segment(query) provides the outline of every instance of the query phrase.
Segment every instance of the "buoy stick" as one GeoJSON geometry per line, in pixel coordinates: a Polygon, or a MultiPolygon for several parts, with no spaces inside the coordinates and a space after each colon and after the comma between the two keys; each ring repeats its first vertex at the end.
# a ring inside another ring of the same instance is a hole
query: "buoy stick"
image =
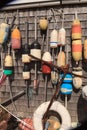
{"type": "Polygon", "coordinates": [[[45,93],[44,96],[45,94],[44,98],[45,96],[44,102],[47,101],[47,85],[48,75],[46,73],[45,78],[45,88],[44,92],[45,93]]]}
{"type": "Polygon", "coordinates": [[[27,99],[28,109],[29,107],[29,84],[28,80],[25,80],[26,86],[26,93],[27,99]]]}

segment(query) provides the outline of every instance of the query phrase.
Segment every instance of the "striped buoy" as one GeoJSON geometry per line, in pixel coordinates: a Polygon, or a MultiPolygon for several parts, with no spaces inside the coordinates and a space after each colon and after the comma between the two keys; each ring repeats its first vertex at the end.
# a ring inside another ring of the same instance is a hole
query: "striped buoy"
{"type": "Polygon", "coordinates": [[[84,44],[84,59],[87,59],[87,39],[85,39],[84,44]]]}
{"type": "Polygon", "coordinates": [[[81,59],[82,55],[82,41],[80,40],[73,40],[72,43],[72,55],[73,59],[77,62],[81,59]]]}
{"type": "Polygon", "coordinates": [[[57,58],[57,65],[58,67],[65,66],[66,63],[65,54],[63,51],[60,51],[57,58]]]}
{"type": "Polygon", "coordinates": [[[47,29],[48,25],[48,20],[45,18],[41,18],[39,21],[39,25],[41,30],[44,31],[47,29]]]}
{"type": "Polygon", "coordinates": [[[26,80],[30,79],[30,69],[29,65],[25,63],[24,65],[23,72],[23,79],[26,80]]]}
{"type": "Polygon", "coordinates": [[[50,47],[53,48],[57,48],[58,40],[58,31],[55,29],[51,32],[50,37],[50,47]]]}
{"type": "MultiPolygon", "coordinates": [[[[31,56],[32,54],[33,56],[38,58],[41,59],[41,47],[38,41],[36,39],[31,45],[30,52],[31,56]]],[[[31,58],[33,59],[31,60],[37,60],[35,59],[31,58]]]]}
{"type": "MultiPolygon", "coordinates": [[[[60,87],[61,93],[66,95],[71,94],[72,94],[72,75],[67,73],[68,74],[66,74],[61,86],[60,87]]],[[[60,77],[61,79],[63,76],[63,74],[61,74],[60,77]]]]}
{"type": "Polygon", "coordinates": [[[66,43],[66,32],[64,28],[63,27],[59,30],[58,41],[58,45],[60,45],[64,46],[66,43]]]}
{"type": "MultiPolygon", "coordinates": [[[[51,69],[50,66],[49,66],[45,63],[43,61],[42,66],[42,72],[45,74],[50,74],[51,73],[51,69]]],[[[42,60],[46,61],[51,64],[52,64],[52,60],[51,55],[49,52],[45,52],[42,57],[42,60]]]]}
{"type": "Polygon", "coordinates": [[[0,26],[0,44],[1,44],[5,43],[8,39],[10,28],[10,26],[9,25],[5,23],[1,23],[0,26]]]}
{"type": "Polygon", "coordinates": [[[31,61],[31,57],[29,56],[30,52],[30,48],[28,44],[26,43],[27,44],[23,45],[22,50],[22,62],[25,63],[29,63],[31,61]]]}
{"type": "MultiPolygon", "coordinates": [[[[73,79],[73,85],[76,89],[80,89],[82,86],[82,78],[80,77],[74,76],[73,79]]],[[[80,67],[76,67],[78,68],[73,68],[73,71],[71,71],[75,74],[82,76],[82,68],[80,67]]]]}
{"type": "Polygon", "coordinates": [[[20,49],[21,47],[21,34],[18,28],[17,27],[12,31],[11,36],[12,49],[20,49]]]}
{"type": "Polygon", "coordinates": [[[6,55],[4,62],[4,74],[7,75],[11,75],[13,71],[13,61],[12,56],[8,54],[9,55],[6,55]]]}
{"type": "Polygon", "coordinates": [[[81,23],[80,23],[79,19],[75,19],[72,24],[71,34],[72,32],[71,37],[72,35],[72,40],[76,40],[79,39],[77,40],[81,39],[82,35],[81,27],[81,23]]]}

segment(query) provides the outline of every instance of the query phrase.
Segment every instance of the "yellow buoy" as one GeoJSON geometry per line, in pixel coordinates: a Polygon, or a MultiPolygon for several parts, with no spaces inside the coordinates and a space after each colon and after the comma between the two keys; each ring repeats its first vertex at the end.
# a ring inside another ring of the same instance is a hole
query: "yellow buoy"
{"type": "Polygon", "coordinates": [[[12,56],[8,54],[9,55],[6,55],[4,62],[4,66],[7,67],[12,67],[13,65],[13,63],[12,56]]]}
{"type": "Polygon", "coordinates": [[[48,26],[48,20],[45,18],[41,18],[39,21],[39,25],[41,30],[46,30],[48,26]]]}
{"type": "Polygon", "coordinates": [[[72,56],[73,58],[76,62],[80,60],[82,56],[82,44],[81,40],[73,40],[72,43],[72,56]]]}

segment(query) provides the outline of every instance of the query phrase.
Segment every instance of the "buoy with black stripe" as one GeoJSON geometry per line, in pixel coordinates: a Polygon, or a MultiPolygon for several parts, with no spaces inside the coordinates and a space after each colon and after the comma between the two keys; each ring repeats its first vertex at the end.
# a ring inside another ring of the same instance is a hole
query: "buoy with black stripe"
{"type": "MultiPolygon", "coordinates": [[[[74,76],[73,79],[73,84],[74,88],[78,89],[82,88],[82,78],[77,76],[74,76]]],[[[82,76],[82,68],[80,67],[74,67],[72,72],[75,74],[82,76]]]]}
{"type": "Polygon", "coordinates": [[[73,40],[72,43],[72,55],[73,59],[77,62],[82,58],[82,41],[80,40],[73,40]]]}
{"type": "MultiPolygon", "coordinates": [[[[61,93],[67,95],[72,94],[72,75],[68,73],[65,75],[65,76],[63,81],[60,87],[60,89],[61,93]]],[[[63,76],[63,74],[61,74],[60,77],[61,79],[63,76]]]]}

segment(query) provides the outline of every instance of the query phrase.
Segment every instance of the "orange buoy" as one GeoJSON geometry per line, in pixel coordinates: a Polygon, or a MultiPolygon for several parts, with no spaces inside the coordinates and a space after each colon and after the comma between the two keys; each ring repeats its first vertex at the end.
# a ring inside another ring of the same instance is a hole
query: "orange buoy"
{"type": "Polygon", "coordinates": [[[84,59],[87,59],[87,39],[85,39],[84,44],[84,59]]]}
{"type": "Polygon", "coordinates": [[[72,35],[71,33],[72,39],[72,40],[81,39],[82,35],[81,28],[81,24],[79,20],[80,19],[75,19],[72,24],[72,30],[71,28],[72,35]]]}
{"type": "Polygon", "coordinates": [[[41,30],[45,31],[47,29],[48,25],[48,20],[45,18],[41,18],[39,21],[39,25],[41,30]]]}
{"type": "Polygon", "coordinates": [[[65,53],[62,51],[60,51],[57,58],[57,65],[58,67],[65,66],[66,62],[65,57],[65,53]]]}
{"type": "Polygon", "coordinates": [[[62,45],[62,46],[66,44],[66,32],[64,28],[62,27],[59,31],[59,35],[57,36],[59,36],[58,40],[60,41],[58,41],[58,45],[62,45]]]}
{"type": "Polygon", "coordinates": [[[82,55],[82,44],[81,40],[73,40],[72,43],[72,55],[73,59],[77,62],[81,59],[82,55]]]}
{"type": "Polygon", "coordinates": [[[50,47],[53,48],[57,48],[58,40],[58,33],[56,29],[55,29],[51,32],[50,37],[50,47]]]}
{"type": "Polygon", "coordinates": [[[18,28],[16,27],[12,32],[11,36],[12,48],[13,49],[20,49],[21,47],[21,34],[18,28]]]}

